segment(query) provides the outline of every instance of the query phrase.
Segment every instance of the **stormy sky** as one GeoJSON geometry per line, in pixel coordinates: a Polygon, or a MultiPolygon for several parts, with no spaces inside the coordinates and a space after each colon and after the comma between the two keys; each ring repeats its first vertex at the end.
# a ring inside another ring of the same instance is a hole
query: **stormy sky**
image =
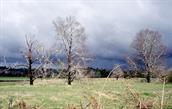
{"type": "Polygon", "coordinates": [[[0,60],[2,64],[4,55],[8,62],[16,62],[21,60],[21,56],[20,51],[24,48],[25,40],[25,34],[30,33],[35,34],[37,39],[48,45],[46,46],[52,46],[52,44],[56,42],[56,34],[52,22],[54,20],[58,17],[75,16],[78,21],[85,27],[87,36],[87,46],[94,59],[90,64],[90,65],[94,67],[109,68],[116,64],[125,64],[124,56],[133,52],[130,45],[136,34],[136,33],[142,29],[148,28],[154,30],[159,31],[163,37],[163,43],[167,46],[168,50],[167,56],[166,58],[168,66],[172,67],[172,0],[0,0],[0,60]]]}

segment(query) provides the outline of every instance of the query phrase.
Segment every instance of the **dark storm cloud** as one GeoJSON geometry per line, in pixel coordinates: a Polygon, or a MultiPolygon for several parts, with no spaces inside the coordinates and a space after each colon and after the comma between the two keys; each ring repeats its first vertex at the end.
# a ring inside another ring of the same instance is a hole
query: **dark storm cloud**
{"type": "MultiPolygon", "coordinates": [[[[21,56],[19,52],[24,46],[24,35],[31,32],[36,35],[38,39],[50,46],[55,42],[55,35],[54,28],[52,22],[58,15],[63,17],[71,15],[76,17],[81,23],[85,27],[88,38],[87,41],[87,45],[90,52],[94,57],[98,57],[92,63],[93,66],[107,67],[112,66],[116,63],[124,63],[124,58],[126,54],[131,52],[130,44],[134,38],[135,34],[140,30],[144,28],[149,28],[158,31],[162,34],[164,43],[165,43],[169,50],[170,55],[172,48],[171,44],[172,40],[172,6],[171,8],[172,1],[170,0],[162,1],[164,0],[98,0],[47,0],[2,0],[1,3],[0,13],[1,17],[0,23],[0,57],[4,56],[9,57],[19,58],[21,56]]],[[[168,63],[172,63],[171,54],[169,57],[168,63]]]]}

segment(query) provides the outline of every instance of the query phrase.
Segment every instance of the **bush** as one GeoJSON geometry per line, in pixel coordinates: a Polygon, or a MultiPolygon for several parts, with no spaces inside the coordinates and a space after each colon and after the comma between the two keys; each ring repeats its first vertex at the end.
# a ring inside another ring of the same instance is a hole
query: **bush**
{"type": "Polygon", "coordinates": [[[167,78],[168,78],[168,83],[172,83],[172,71],[170,71],[167,78]]]}

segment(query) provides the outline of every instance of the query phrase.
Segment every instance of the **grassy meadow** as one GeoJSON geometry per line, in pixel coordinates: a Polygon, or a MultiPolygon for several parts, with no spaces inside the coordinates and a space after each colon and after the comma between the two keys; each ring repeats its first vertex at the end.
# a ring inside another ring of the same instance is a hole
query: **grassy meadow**
{"type": "MultiPolygon", "coordinates": [[[[93,106],[98,105],[103,109],[137,109],[139,101],[145,105],[151,108],[156,109],[160,109],[162,90],[162,83],[160,83],[155,80],[151,83],[146,83],[138,79],[122,79],[116,80],[111,78],[107,79],[99,79],[87,78],[79,80],[74,81],[71,86],[67,85],[65,79],[44,79],[42,80],[38,79],[35,81],[33,86],[30,86],[26,78],[18,78],[23,80],[25,82],[0,82],[0,105],[1,109],[8,109],[9,101],[10,97],[12,100],[12,105],[16,105],[20,101],[24,101],[27,106],[34,107],[40,107],[37,109],[76,109],[74,107],[78,107],[78,109],[82,105],[92,104],[93,106]]],[[[163,105],[163,109],[172,109],[172,84],[165,84],[165,93],[163,105]]],[[[19,79],[17,78],[1,78],[0,79],[19,79]]],[[[91,107],[87,109],[92,109],[91,107]]]]}

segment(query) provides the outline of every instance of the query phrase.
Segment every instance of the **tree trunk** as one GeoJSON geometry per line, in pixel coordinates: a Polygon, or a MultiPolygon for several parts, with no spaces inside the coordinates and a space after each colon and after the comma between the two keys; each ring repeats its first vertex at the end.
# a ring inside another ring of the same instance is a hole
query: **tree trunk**
{"type": "Polygon", "coordinates": [[[67,71],[68,75],[67,73],[68,82],[68,85],[71,85],[72,80],[71,75],[71,59],[69,57],[68,62],[68,67],[67,71]]]}
{"type": "Polygon", "coordinates": [[[68,85],[71,85],[71,81],[72,83],[71,79],[70,70],[68,73],[68,85]]]}
{"type": "Polygon", "coordinates": [[[116,77],[116,80],[120,79],[119,78],[118,74],[116,77]]]}
{"type": "Polygon", "coordinates": [[[146,77],[147,83],[150,83],[151,81],[150,74],[149,70],[146,77]]]}
{"type": "Polygon", "coordinates": [[[70,43],[68,54],[68,70],[67,68],[68,76],[68,85],[71,85],[72,80],[71,75],[72,77],[71,73],[72,61],[72,55],[71,51],[72,47],[72,40],[71,38],[70,43]]]}
{"type": "Polygon", "coordinates": [[[33,85],[33,81],[35,80],[33,80],[32,67],[32,60],[33,59],[29,58],[29,68],[28,69],[30,81],[30,85],[33,85]]]}
{"type": "Polygon", "coordinates": [[[30,85],[33,85],[33,77],[30,77],[30,85]]]}

